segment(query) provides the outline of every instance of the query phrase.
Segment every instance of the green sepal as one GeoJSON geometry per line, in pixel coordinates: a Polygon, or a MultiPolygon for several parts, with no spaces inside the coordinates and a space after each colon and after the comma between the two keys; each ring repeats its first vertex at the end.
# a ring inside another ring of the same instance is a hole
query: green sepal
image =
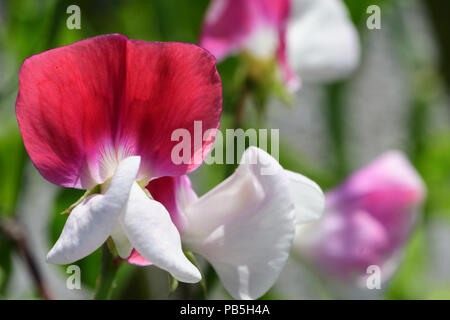
{"type": "Polygon", "coordinates": [[[87,190],[83,196],[65,210],[59,214],[63,215],[70,214],[74,208],[84,201],[86,198],[93,194],[101,193],[101,189],[100,185],[96,185],[94,188],[87,190]]]}
{"type": "Polygon", "coordinates": [[[184,253],[189,261],[200,271],[201,275],[201,279],[199,283],[202,288],[202,290],[205,297],[207,295],[207,291],[206,280],[204,275],[200,268],[196,259],[194,255],[191,251],[184,251],[184,253]]]}

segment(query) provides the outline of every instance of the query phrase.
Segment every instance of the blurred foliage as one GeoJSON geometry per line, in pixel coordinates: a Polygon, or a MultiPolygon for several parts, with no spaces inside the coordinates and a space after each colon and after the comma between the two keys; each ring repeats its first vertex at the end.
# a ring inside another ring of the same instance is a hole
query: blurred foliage
{"type": "Polygon", "coordinates": [[[2,180],[0,184],[0,215],[9,216],[13,215],[15,206],[19,195],[21,184],[22,176],[26,155],[22,147],[20,134],[15,126],[10,128],[4,128],[0,134],[0,176],[2,180]]]}
{"type": "Polygon", "coordinates": [[[12,265],[11,254],[13,247],[11,242],[4,235],[0,234],[0,297],[4,294],[6,288],[8,275],[12,272],[12,265]]]}
{"type": "Polygon", "coordinates": [[[450,132],[441,132],[435,134],[429,141],[426,148],[419,156],[417,162],[417,166],[423,177],[428,188],[428,198],[426,212],[434,218],[446,219],[450,221],[450,132]]]}
{"type": "Polygon", "coordinates": [[[386,298],[391,299],[424,299],[428,297],[426,275],[427,262],[428,260],[424,226],[423,224],[419,224],[412,236],[406,248],[404,253],[400,253],[400,257],[397,257],[402,260],[400,267],[393,276],[392,282],[386,294],[386,298]]]}

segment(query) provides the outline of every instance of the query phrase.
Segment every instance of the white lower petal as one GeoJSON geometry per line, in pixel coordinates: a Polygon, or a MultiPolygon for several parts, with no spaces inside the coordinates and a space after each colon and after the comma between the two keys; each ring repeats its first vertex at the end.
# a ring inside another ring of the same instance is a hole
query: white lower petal
{"type": "Polygon", "coordinates": [[[47,256],[47,261],[51,263],[60,264],[68,264],[78,260],[86,256],[94,251],[104,243],[109,236],[120,215],[127,203],[131,187],[135,179],[139,169],[140,161],[140,157],[130,157],[123,160],[118,166],[115,174],[112,179],[107,192],[103,195],[97,194],[89,197],[73,209],[66,222],[62,232],[58,240],[47,256]]]}
{"type": "Polygon", "coordinates": [[[176,279],[183,282],[194,283],[201,280],[201,275],[198,269],[187,259],[182,250],[181,241],[178,231],[172,222],[169,214],[163,205],[158,202],[151,199],[147,196],[137,183],[134,183],[131,189],[130,196],[126,210],[121,217],[121,221],[125,232],[133,247],[144,257],[155,265],[167,271],[176,279]]]}
{"type": "Polygon", "coordinates": [[[294,8],[287,30],[287,55],[289,63],[302,79],[308,81],[332,81],[343,77],[355,69],[359,62],[360,56],[360,46],[358,34],[350,18],[344,3],[340,0],[295,0],[293,4],[294,8]]]}
{"type": "Polygon", "coordinates": [[[320,218],[323,214],[325,203],[325,198],[323,193],[319,186],[315,182],[300,174],[285,169],[285,173],[289,180],[289,187],[292,199],[294,203],[295,207],[296,220],[298,224],[311,222],[320,218]]]}
{"type": "Polygon", "coordinates": [[[238,169],[233,175],[197,201],[184,209],[188,223],[183,234],[183,242],[192,250],[205,257],[213,266],[225,287],[234,298],[247,299],[255,299],[261,296],[273,285],[286,262],[290,251],[295,231],[295,222],[294,207],[289,190],[289,183],[286,175],[278,162],[265,152],[255,147],[250,147],[245,153],[238,169]]]}

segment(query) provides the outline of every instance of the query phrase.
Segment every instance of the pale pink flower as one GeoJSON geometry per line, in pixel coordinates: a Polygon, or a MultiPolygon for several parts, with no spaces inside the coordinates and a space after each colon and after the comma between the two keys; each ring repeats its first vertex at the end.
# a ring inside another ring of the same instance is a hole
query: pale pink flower
{"type": "Polygon", "coordinates": [[[367,268],[372,265],[378,266],[382,272],[381,279],[387,281],[401,258],[400,253],[411,231],[413,224],[417,217],[416,213],[424,199],[426,191],[424,183],[421,178],[405,156],[401,152],[392,151],[383,155],[367,166],[354,173],[342,184],[326,194],[326,206],[324,216],[319,222],[298,228],[295,241],[296,253],[302,256],[324,274],[350,284],[364,285],[367,277],[367,268]]]}

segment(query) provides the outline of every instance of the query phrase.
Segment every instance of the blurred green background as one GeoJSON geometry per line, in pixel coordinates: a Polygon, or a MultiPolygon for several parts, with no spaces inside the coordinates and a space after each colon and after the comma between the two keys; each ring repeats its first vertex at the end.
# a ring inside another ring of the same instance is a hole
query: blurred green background
{"type": "MultiPolygon", "coordinates": [[[[314,179],[325,190],[335,185],[355,169],[367,163],[384,151],[395,148],[406,152],[427,183],[428,197],[423,214],[408,244],[405,259],[381,298],[394,299],[450,299],[450,109],[448,98],[450,86],[450,3],[445,0],[346,0],[346,4],[359,31],[363,50],[361,65],[355,73],[344,81],[328,84],[304,84],[290,107],[275,98],[270,100],[262,121],[253,118],[254,108],[249,108],[244,127],[280,128],[280,162],[285,168],[300,172],[314,179]],[[366,7],[376,3],[382,7],[382,30],[366,29],[366,7]]],[[[12,1],[0,0],[0,213],[1,221],[11,218],[17,219],[23,229],[22,233],[30,248],[42,278],[53,298],[90,298],[100,269],[101,250],[77,263],[82,271],[82,290],[67,290],[65,268],[44,264],[46,252],[59,235],[66,218],[58,214],[77,199],[83,191],[53,187],[45,181],[32,166],[24,149],[17,125],[14,109],[18,86],[18,70],[24,59],[42,51],[101,34],[120,33],[130,38],[151,41],[176,41],[197,43],[208,0],[119,0],[77,1],[33,0],[12,1]],[[81,30],[70,30],[66,27],[67,7],[76,3],[81,9],[81,30]]],[[[28,268],[15,243],[0,233],[0,298],[41,298],[28,268]]],[[[168,282],[166,273],[153,267],[144,268],[123,264],[112,294],[113,298],[163,299],[168,297],[168,282]]],[[[332,298],[298,275],[305,274],[296,263],[291,261],[279,281],[264,298],[332,298]]],[[[235,76],[239,65],[236,58],[229,58],[218,66],[224,89],[224,111],[220,129],[231,128],[236,97],[235,76]]],[[[202,194],[223,180],[234,169],[221,165],[203,166],[191,175],[197,193],[202,194]]],[[[200,295],[199,285],[182,285],[170,298],[192,298],[200,295]]],[[[228,298],[218,282],[208,293],[208,298],[228,298]]]]}

